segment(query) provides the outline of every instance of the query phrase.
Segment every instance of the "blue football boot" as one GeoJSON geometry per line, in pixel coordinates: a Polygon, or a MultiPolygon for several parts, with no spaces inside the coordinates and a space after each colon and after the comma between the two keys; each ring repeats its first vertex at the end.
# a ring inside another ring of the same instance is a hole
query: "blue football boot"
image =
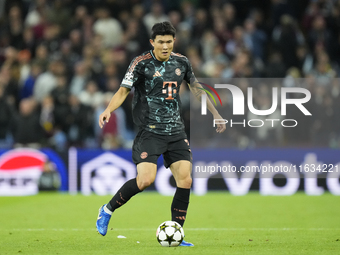
{"type": "Polygon", "coordinates": [[[192,247],[195,245],[191,244],[193,243],[187,242],[183,240],[179,246],[188,247],[192,247]]]}
{"type": "Polygon", "coordinates": [[[108,226],[111,217],[112,216],[104,211],[104,206],[106,206],[106,204],[100,207],[98,216],[96,224],[97,231],[103,236],[105,236],[107,232],[108,226]]]}

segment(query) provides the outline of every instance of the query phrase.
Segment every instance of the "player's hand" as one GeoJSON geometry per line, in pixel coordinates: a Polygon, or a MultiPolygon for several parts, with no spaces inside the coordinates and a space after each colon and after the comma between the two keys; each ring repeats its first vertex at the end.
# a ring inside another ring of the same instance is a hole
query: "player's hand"
{"type": "MultiPolygon", "coordinates": [[[[216,127],[216,132],[219,133],[223,133],[226,129],[226,125],[224,121],[220,123],[216,123],[217,129],[216,127]]],[[[217,119],[222,119],[220,120],[224,119],[218,114],[217,114],[212,117],[215,119],[215,120],[217,119]]]]}
{"type": "Polygon", "coordinates": [[[108,123],[111,116],[111,112],[107,109],[99,116],[99,125],[101,129],[104,125],[106,121],[107,124],[107,121],[108,123]]]}

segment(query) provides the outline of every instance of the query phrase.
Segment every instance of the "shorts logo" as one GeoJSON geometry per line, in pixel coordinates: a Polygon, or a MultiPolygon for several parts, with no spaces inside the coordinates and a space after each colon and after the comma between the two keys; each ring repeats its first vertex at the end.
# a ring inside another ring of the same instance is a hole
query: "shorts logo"
{"type": "Polygon", "coordinates": [[[142,152],[140,156],[142,158],[140,159],[144,159],[147,158],[148,154],[147,152],[142,152]]]}
{"type": "Polygon", "coordinates": [[[178,67],[175,71],[176,75],[180,76],[181,75],[181,71],[178,67]]]}
{"type": "Polygon", "coordinates": [[[184,139],[184,140],[189,147],[189,141],[186,139],[184,139]]]}
{"type": "Polygon", "coordinates": [[[125,80],[132,80],[134,76],[132,72],[127,72],[125,76],[125,80]]]}

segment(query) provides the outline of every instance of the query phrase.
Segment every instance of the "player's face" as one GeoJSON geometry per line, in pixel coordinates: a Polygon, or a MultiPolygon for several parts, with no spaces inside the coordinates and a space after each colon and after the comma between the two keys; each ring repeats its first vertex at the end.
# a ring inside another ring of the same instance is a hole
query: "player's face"
{"type": "Polygon", "coordinates": [[[171,35],[157,35],[155,39],[154,40],[150,39],[150,42],[154,48],[153,52],[157,60],[162,61],[167,61],[169,58],[174,46],[175,38],[171,35]]]}

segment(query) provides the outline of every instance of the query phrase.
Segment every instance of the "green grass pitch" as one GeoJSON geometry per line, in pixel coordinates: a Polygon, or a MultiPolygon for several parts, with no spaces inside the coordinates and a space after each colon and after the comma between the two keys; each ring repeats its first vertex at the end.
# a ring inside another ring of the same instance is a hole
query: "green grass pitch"
{"type": "Polygon", "coordinates": [[[301,193],[291,196],[261,196],[256,192],[244,196],[236,197],[224,192],[212,192],[205,196],[192,196],[184,229],[186,234],[185,240],[195,243],[195,247],[178,247],[174,248],[162,247],[158,244],[155,235],[156,229],[161,222],[170,219],[170,207],[172,198],[162,196],[154,192],[142,192],[115,212],[109,226],[108,234],[103,238],[96,232],[95,223],[99,207],[108,201],[110,197],[57,194],[44,193],[36,196],[22,197],[0,197],[0,254],[140,254],[275,254],[340,254],[340,198],[329,194],[325,194],[321,196],[307,196],[301,193]],[[125,236],[124,240],[116,237],[120,235],[125,236]]]}

